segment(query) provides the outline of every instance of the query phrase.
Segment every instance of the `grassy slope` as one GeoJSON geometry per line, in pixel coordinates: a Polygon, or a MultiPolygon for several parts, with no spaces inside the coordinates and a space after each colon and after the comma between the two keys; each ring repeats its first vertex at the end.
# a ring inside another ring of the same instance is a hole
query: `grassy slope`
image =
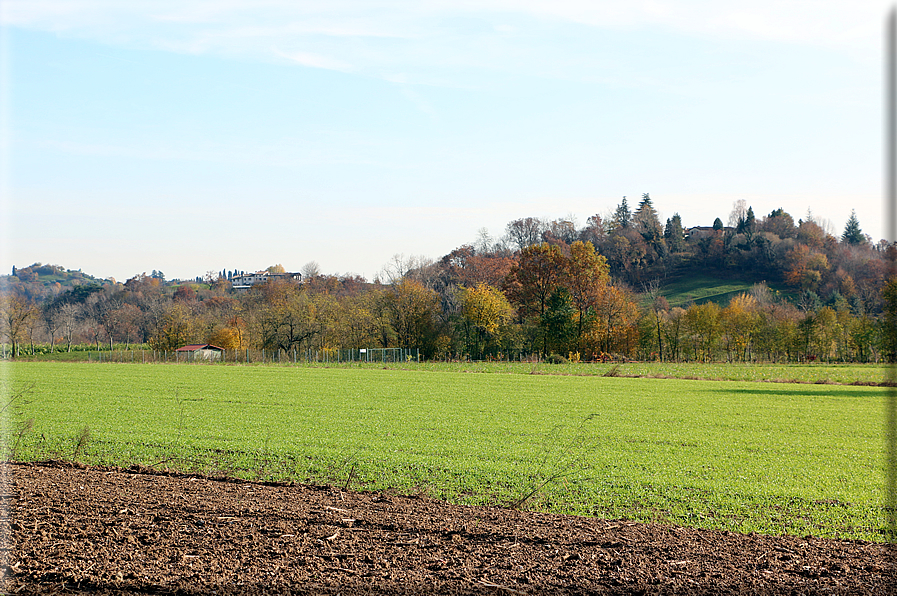
{"type": "Polygon", "coordinates": [[[244,476],[326,482],[405,491],[423,490],[438,497],[466,503],[511,503],[538,488],[528,505],[555,511],[677,523],[735,530],[880,539],[884,449],[881,428],[885,389],[865,387],[507,374],[469,374],[448,370],[392,370],[337,368],[20,363],[8,365],[13,388],[34,388],[14,404],[6,437],[15,445],[15,433],[29,417],[35,421],[18,445],[20,458],[73,457],[78,434],[87,426],[91,437],[79,458],[88,462],[124,465],[132,463],[235,473],[244,476]]]}
{"type": "MultiPolygon", "coordinates": [[[[671,306],[686,307],[693,302],[698,304],[710,301],[716,302],[722,307],[727,306],[730,300],[741,293],[749,291],[755,282],[747,280],[714,277],[706,275],[696,275],[690,272],[688,275],[677,278],[661,287],[661,293],[668,301],[671,306]]],[[[770,287],[781,292],[786,296],[790,294],[787,288],[781,288],[776,284],[771,284],[770,287]]]]}

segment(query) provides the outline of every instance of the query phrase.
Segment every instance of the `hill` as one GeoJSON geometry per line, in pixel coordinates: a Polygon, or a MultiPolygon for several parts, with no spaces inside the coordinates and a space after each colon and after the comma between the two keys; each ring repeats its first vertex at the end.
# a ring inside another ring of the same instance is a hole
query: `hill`
{"type": "Polygon", "coordinates": [[[733,275],[724,277],[715,276],[704,273],[691,272],[673,277],[659,287],[659,292],[668,302],[671,307],[680,307],[684,308],[691,304],[701,304],[707,302],[715,302],[721,307],[727,306],[730,300],[739,294],[749,292],[757,283],[765,283],[775,295],[792,301],[796,299],[795,291],[782,284],[774,282],[769,283],[764,280],[756,279],[751,275],[737,276],[733,275]]]}

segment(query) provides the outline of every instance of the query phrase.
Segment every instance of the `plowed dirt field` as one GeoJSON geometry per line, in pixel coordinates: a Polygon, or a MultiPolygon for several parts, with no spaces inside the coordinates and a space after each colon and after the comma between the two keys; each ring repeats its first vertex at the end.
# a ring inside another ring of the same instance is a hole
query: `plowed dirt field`
{"type": "Polygon", "coordinates": [[[352,492],[333,487],[272,485],[148,470],[87,467],[52,462],[37,464],[6,464],[2,497],[7,515],[2,518],[5,553],[2,582],[4,593],[177,594],[836,594],[889,594],[893,572],[890,547],[871,543],[825,540],[812,537],[773,537],[488,508],[454,506],[424,497],[352,492]]]}

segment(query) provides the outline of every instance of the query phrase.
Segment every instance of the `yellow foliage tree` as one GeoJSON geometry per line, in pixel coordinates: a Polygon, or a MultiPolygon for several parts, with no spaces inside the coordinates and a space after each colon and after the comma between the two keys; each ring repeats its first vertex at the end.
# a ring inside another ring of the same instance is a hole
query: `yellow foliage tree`
{"type": "Polygon", "coordinates": [[[513,308],[503,293],[494,287],[482,283],[472,288],[461,289],[461,310],[467,324],[468,334],[468,351],[477,357],[482,358],[484,347],[491,341],[500,340],[502,330],[511,320],[513,316],[513,308]]]}
{"type": "Polygon", "coordinates": [[[613,286],[605,286],[597,295],[594,304],[595,317],[591,320],[589,326],[583,335],[582,342],[583,350],[591,359],[606,358],[616,354],[629,356],[633,354],[637,343],[638,335],[637,325],[639,316],[638,306],[623,289],[613,286]]]}
{"type": "Polygon", "coordinates": [[[589,311],[594,309],[599,297],[605,290],[610,280],[608,263],[606,258],[596,252],[593,244],[576,241],[571,245],[566,274],[566,285],[569,291],[573,303],[577,310],[577,337],[581,339],[586,325],[589,311]]]}
{"type": "Polygon", "coordinates": [[[693,349],[694,359],[702,361],[709,361],[713,359],[713,354],[719,338],[721,329],[719,320],[720,312],[719,306],[713,302],[708,302],[703,304],[689,306],[685,314],[684,319],[685,326],[688,331],[690,343],[693,349]]]}
{"type": "Polygon", "coordinates": [[[750,359],[750,353],[753,335],[760,322],[760,317],[757,311],[758,305],[757,300],[751,295],[743,293],[735,297],[726,308],[720,312],[720,322],[728,358],[745,361],[750,359]]]}
{"type": "Polygon", "coordinates": [[[240,350],[247,349],[249,345],[246,334],[246,327],[245,323],[241,317],[233,317],[226,323],[228,324],[217,329],[206,339],[208,343],[222,348],[226,350],[240,350]]]}

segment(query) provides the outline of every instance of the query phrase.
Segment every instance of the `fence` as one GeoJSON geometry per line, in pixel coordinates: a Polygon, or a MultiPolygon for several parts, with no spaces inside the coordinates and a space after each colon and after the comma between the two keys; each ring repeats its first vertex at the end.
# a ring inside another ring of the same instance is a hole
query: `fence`
{"type": "Polygon", "coordinates": [[[277,363],[281,364],[298,363],[333,363],[352,362],[383,363],[420,362],[419,349],[393,348],[361,348],[363,349],[283,350],[229,350],[198,355],[190,352],[135,350],[93,351],[87,353],[88,362],[151,363],[277,363]]]}

